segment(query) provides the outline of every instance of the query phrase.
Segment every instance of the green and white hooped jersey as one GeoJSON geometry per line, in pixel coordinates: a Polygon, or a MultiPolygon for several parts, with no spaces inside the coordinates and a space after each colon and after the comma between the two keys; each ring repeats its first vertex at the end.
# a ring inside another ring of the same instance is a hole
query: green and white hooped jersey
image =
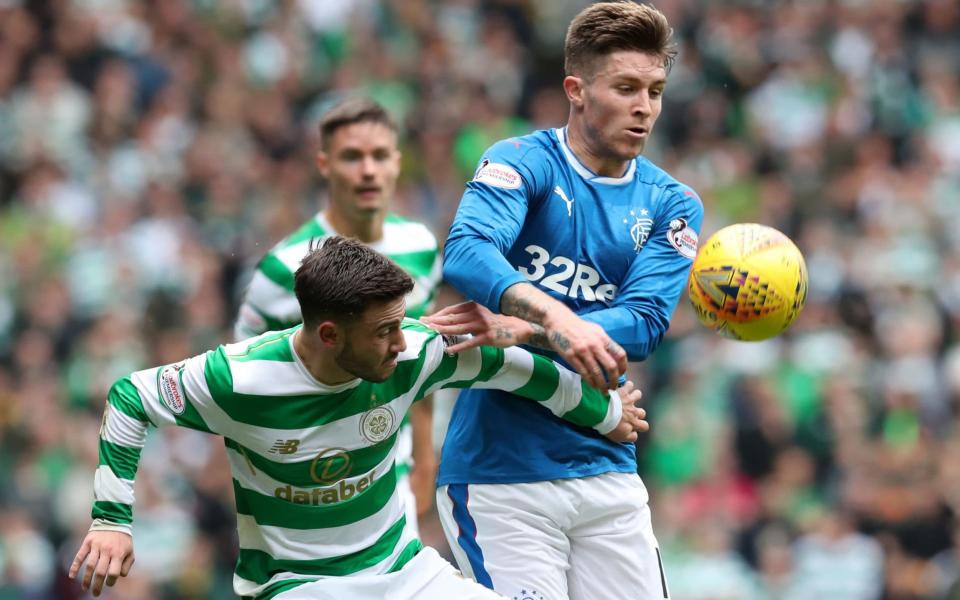
{"type": "MultiPolygon", "coordinates": [[[[311,242],[337,234],[321,212],[271,249],[259,262],[254,272],[235,325],[235,340],[241,340],[269,331],[278,331],[299,324],[302,320],[299,305],[294,294],[294,274],[309,250],[311,242]]],[[[419,318],[425,314],[431,305],[441,278],[441,265],[436,238],[425,225],[389,213],[385,219],[382,239],[368,246],[390,258],[414,278],[415,287],[406,299],[408,317],[419,318]]]]}
{"type": "MultiPolygon", "coordinates": [[[[337,233],[320,211],[313,218],[272,248],[259,262],[253,274],[235,324],[234,339],[239,341],[269,331],[279,331],[300,323],[302,319],[300,308],[294,293],[294,274],[313,242],[337,233]]],[[[394,261],[413,277],[416,285],[406,299],[406,316],[418,319],[429,311],[440,282],[442,265],[435,236],[425,225],[388,213],[383,224],[383,239],[368,246],[394,261]]],[[[400,476],[408,473],[413,467],[413,439],[409,416],[405,414],[397,461],[400,476]]]]}
{"type": "Polygon", "coordinates": [[[400,421],[413,402],[440,388],[498,388],[541,402],[551,412],[571,422],[607,433],[617,425],[623,408],[615,393],[608,397],[584,384],[578,375],[543,357],[518,348],[475,348],[457,355],[446,354],[443,337],[416,321],[408,319],[402,324],[407,346],[393,375],[380,384],[357,379],[337,386],[324,385],[312,377],[293,349],[293,337],[299,326],[225,346],[175,364],[139,371],[118,381],[110,390],[100,433],[100,458],[95,480],[94,529],[132,530],[135,475],[148,426],[177,425],[224,436],[232,475],[237,508],[240,554],[234,577],[234,591],[242,597],[269,598],[298,585],[324,577],[390,573],[399,569],[423,547],[405,525],[404,509],[397,493],[397,471],[394,467],[400,421]]]}

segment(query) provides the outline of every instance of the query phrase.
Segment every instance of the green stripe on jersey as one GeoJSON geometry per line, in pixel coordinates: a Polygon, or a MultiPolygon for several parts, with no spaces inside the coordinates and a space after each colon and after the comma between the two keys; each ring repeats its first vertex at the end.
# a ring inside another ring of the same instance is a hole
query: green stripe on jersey
{"type": "Polygon", "coordinates": [[[407,272],[419,276],[429,274],[432,268],[436,258],[437,252],[433,250],[427,250],[402,254],[396,254],[390,257],[397,264],[407,272]]]}
{"type": "Polygon", "coordinates": [[[361,570],[374,566],[390,557],[394,552],[403,534],[406,523],[405,517],[401,516],[374,544],[362,550],[348,554],[329,558],[313,560],[278,560],[263,551],[247,549],[240,549],[236,572],[240,577],[259,584],[265,583],[278,573],[293,573],[299,575],[330,576],[346,576],[361,570]]]}
{"type": "Polygon", "coordinates": [[[513,392],[513,393],[527,397],[542,398],[546,399],[552,397],[559,385],[559,372],[552,361],[534,353],[532,355],[534,360],[533,367],[533,373],[528,383],[513,392]]]}
{"type": "Polygon", "coordinates": [[[130,376],[127,376],[115,382],[108,393],[108,400],[109,404],[125,415],[144,423],[151,423],[144,410],[140,395],[130,376]]]}
{"type": "MultiPolygon", "coordinates": [[[[277,526],[292,529],[322,529],[355,523],[371,516],[385,506],[392,496],[396,487],[396,469],[388,469],[383,475],[361,493],[356,493],[350,498],[335,504],[323,505],[299,504],[271,496],[267,496],[244,488],[234,479],[233,481],[237,513],[252,516],[259,525],[277,526]]],[[[317,531],[318,539],[322,539],[323,531],[317,531]]],[[[312,496],[304,492],[308,497],[305,501],[312,501],[312,496]]]]}
{"type": "Polygon", "coordinates": [[[294,274],[277,256],[267,253],[261,260],[256,268],[269,279],[278,285],[288,290],[293,293],[295,279],[294,274]]]}
{"type": "Polygon", "coordinates": [[[407,544],[397,559],[388,571],[389,574],[400,570],[424,547],[419,539],[414,539],[407,544]]]}
{"type": "Polygon", "coordinates": [[[118,478],[133,481],[135,477],[141,452],[140,448],[129,447],[113,443],[101,438],[99,441],[99,466],[107,465],[118,478]]]}
{"type": "Polygon", "coordinates": [[[581,394],[580,403],[573,409],[564,414],[563,418],[577,425],[590,427],[596,423],[591,417],[599,412],[603,412],[608,403],[607,397],[608,393],[598,394],[584,382],[581,381],[581,394]]]}
{"type": "Polygon", "coordinates": [[[132,505],[106,501],[95,501],[92,512],[92,518],[119,524],[132,524],[132,505]]]}

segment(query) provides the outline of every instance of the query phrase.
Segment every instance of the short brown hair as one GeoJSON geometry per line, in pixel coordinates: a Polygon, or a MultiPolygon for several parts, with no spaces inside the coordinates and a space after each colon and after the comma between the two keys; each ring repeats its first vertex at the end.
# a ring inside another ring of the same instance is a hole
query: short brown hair
{"type": "Polygon", "coordinates": [[[367,122],[381,123],[396,133],[398,129],[395,123],[382,105],[371,99],[363,97],[354,97],[342,101],[336,104],[324,114],[319,124],[321,146],[326,148],[333,133],[339,128],[356,123],[367,122]]]}
{"type": "Polygon", "coordinates": [[[567,32],[564,51],[565,57],[565,70],[567,75],[578,75],[591,70],[594,59],[621,50],[631,50],[654,54],[661,58],[664,68],[669,70],[676,56],[676,50],[671,40],[673,31],[663,13],[651,6],[630,1],[598,2],[581,11],[572,21],[567,32]]]}
{"type": "Polygon", "coordinates": [[[359,241],[339,236],[331,236],[323,241],[319,247],[312,247],[295,273],[294,291],[300,306],[303,320],[309,327],[324,320],[351,321],[359,317],[372,303],[393,301],[402,298],[415,287],[412,278],[394,262],[359,241]]]}

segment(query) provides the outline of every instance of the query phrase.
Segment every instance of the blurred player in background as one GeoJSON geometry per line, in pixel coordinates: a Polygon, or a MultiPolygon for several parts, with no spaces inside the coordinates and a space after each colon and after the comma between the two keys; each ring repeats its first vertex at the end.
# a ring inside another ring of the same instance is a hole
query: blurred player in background
{"type": "Polygon", "coordinates": [[[549,360],[520,349],[475,348],[460,354],[447,353],[443,336],[405,317],[405,296],[415,287],[412,278],[395,264],[359,241],[333,236],[319,249],[310,251],[295,274],[295,293],[303,315],[303,325],[267,333],[172,364],[139,371],[117,381],[111,388],[100,431],[100,458],[95,479],[94,521],[71,566],[68,576],[75,578],[86,561],[81,584],[96,595],[128,573],[134,562],[132,534],[134,482],[148,426],[181,426],[225,437],[233,480],[240,550],[233,585],[238,596],[281,600],[478,599],[502,597],[461,575],[406,527],[395,467],[400,420],[412,404],[436,389],[476,386],[508,389],[540,402],[553,414],[598,431],[616,441],[635,440],[637,431],[647,429],[642,410],[632,405],[640,396],[628,382],[618,396],[594,391],[574,373],[549,360]]]}
{"type": "MultiPolygon", "coordinates": [[[[668,71],[675,55],[671,29],[664,15],[648,5],[606,1],[586,8],[571,23],[565,43],[566,77],[562,83],[571,107],[567,127],[500,141],[487,150],[463,196],[445,248],[444,277],[475,302],[449,308],[427,321],[445,333],[474,333],[478,337],[453,349],[511,338],[509,320],[493,318],[489,310],[536,323],[537,332],[528,343],[556,353],[596,387],[614,387],[629,360],[643,360],[662,340],[695,256],[704,208],[694,192],[640,156],[659,114],[668,71]]],[[[668,598],[658,543],[652,531],[647,491],[638,476],[634,446],[611,444],[589,430],[564,423],[535,405],[521,405],[504,392],[477,390],[459,395],[442,452],[437,499],[444,529],[461,569],[486,585],[511,597],[533,589],[545,599],[668,598]]]]}
{"type": "MultiPolygon", "coordinates": [[[[346,100],[332,107],[320,121],[321,148],[317,156],[318,169],[329,185],[329,199],[327,207],[270,250],[258,263],[240,309],[235,328],[235,340],[241,340],[271,330],[284,329],[301,322],[300,310],[293,291],[294,275],[312,240],[336,234],[356,238],[391,258],[412,276],[416,285],[407,300],[407,315],[418,319],[428,311],[440,280],[440,263],[436,239],[426,226],[390,213],[389,208],[400,171],[397,127],[382,106],[370,99],[356,98],[346,100]]],[[[401,430],[398,464],[401,488],[408,510],[408,524],[416,531],[418,514],[423,514],[433,503],[436,460],[432,440],[432,401],[428,400],[414,405],[401,430]]]]}

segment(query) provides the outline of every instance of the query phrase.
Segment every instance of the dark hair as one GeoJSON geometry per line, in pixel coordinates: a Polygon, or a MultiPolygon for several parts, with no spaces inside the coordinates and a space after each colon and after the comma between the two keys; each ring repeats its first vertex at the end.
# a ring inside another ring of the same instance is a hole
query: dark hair
{"type": "Polygon", "coordinates": [[[588,76],[594,59],[620,50],[631,50],[654,54],[661,58],[664,68],[669,70],[676,56],[676,50],[671,40],[673,31],[664,15],[654,7],[629,1],[598,2],[581,11],[571,22],[565,40],[565,70],[567,75],[588,76]]]}
{"type": "Polygon", "coordinates": [[[329,141],[335,131],[339,128],[357,123],[366,122],[380,123],[396,133],[398,130],[396,125],[382,105],[368,98],[362,97],[355,97],[339,102],[326,112],[319,123],[320,141],[322,147],[328,147],[329,141]]]}
{"type": "Polygon", "coordinates": [[[360,316],[372,303],[394,301],[409,293],[414,287],[413,279],[394,262],[359,241],[339,236],[330,236],[319,247],[313,246],[302,261],[295,274],[294,291],[301,308],[303,320],[308,326],[316,324],[325,319],[350,321],[360,316]]]}

